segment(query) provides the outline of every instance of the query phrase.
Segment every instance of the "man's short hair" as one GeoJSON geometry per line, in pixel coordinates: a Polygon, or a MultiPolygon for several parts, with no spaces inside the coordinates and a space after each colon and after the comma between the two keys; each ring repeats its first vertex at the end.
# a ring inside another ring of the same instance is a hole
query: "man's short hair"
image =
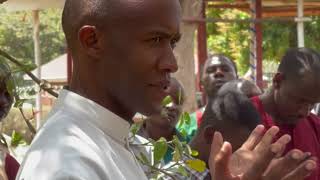
{"type": "MultiPolygon", "coordinates": [[[[226,90],[227,91],[231,89],[239,92],[245,95],[249,98],[262,94],[262,90],[253,82],[245,79],[235,79],[237,80],[233,80],[226,83],[220,88],[222,89],[226,89],[226,90]]],[[[222,90],[222,91],[226,91],[224,90],[222,90]]]]}
{"type": "Polygon", "coordinates": [[[293,80],[297,80],[297,78],[301,78],[303,75],[305,71],[309,71],[313,73],[317,73],[318,76],[320,72],[320,54],[316,51],[312,49],[308,48],[292,48],[287,51],[283,57],[279,66],[278,71],[284,75],[285,79],[293,80]]]}
{"type": "Polygon", "coordinates": [[[225,60],[230,62],[235,71],[236,75],[238,75],[238,70],[235,62],[228,57],[222,54],[210,54],[207,59],[205,63],[201,66],[200,65],[200,70],[201,80],[202,78],[202,77],[205,71],[205,65],[207,62],[212,60],[212,58],[216,58],[215,57],[219,59],[220,60],[225,60]]]}
{"type": "Polygon", "coordinates": [[[259,114],[254,106],[248,97],[235,89],[221,88],[218,92],[214,100],[208,104],[205,110],[202,121],[200,126],[200,130],[206,128],[204,127],[210,126],[214,127],[223,124],[231,124],[236,126],[248,128],[249,130],[253,130],[259,123],[261,119],[259,114]]]}

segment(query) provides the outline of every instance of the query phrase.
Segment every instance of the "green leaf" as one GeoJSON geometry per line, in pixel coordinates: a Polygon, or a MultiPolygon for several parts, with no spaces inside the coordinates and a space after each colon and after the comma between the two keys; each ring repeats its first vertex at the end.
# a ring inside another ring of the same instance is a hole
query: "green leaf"
{"type": "Polygon", "coordinates": [[[15,131],[13,131],[11,138],[11,146],[15,147],[19,145],[20,144],[26,143],[26,142],[23,138],[23,136],[19,133],[15,131]]]}
{"type": "Polygon", "coordinates": [[[177,136],[174,136],[172,141],[174,145],[173,159],[176,163],[177,162],[181,160],[181,157],[183,157],[183,145],[180,141],[177,136]]]}
{"type": "Polygon", "coordinates": [[[16,101],[14,105],[14,107],[19,108],[21,108],[23,105],[28,99],[20,99],[16,100],[16,101]]]}
{"type": "Polygon", "coordinates": [[[148,164],[149,165],[150,164],[149,160],[144,153],[140,152],[140,160],[141,160],[143,164],[148,164]]]}
{"type": "Polygon", "coordinates": [[[167,95],[169,96],[167,96],[163,99],[162,103],[161,103],[163,107],[165,107],[171,103],[173,102],[171,96],[167,95]]]}
{"type": "Polygon", "coordinates": [[[179,173],[183,176],[188,177],[188,173],[185,168],[185,166],[184,168],[181,164],[178,168],[178,173],[179,173]]]}
{"type": "Polygon", "coordinates": [[[32,71],[37,68],[37,65],[29,61],[27,62],[29,63],[24,64],[23,70],[26,71],[30,72],[31,71],[32,71]]]}
{"type": "Polygon", "coordinates": [[[13,72],[30,72],[37,68],[37,65],[35,64],[31,61],[24,61],[20,63],[24,65],[21,67],[17,67],[13,69],[13,72]]]}
{"type": "Polygon", "coordinates": [[[191,154],[194,158],[195,157],[199,156],[199,152],[195,150],[192,150],[191,154]]]}
{"type": "Polygon", "coordinates": [[[154,145],[154,151],[153,155],[154,161],[154,165],[155,165],[159,164],[164,157],[168,149],[168,145],[166,139],[162,137],[163,138],[161,138],[157,141],[156,142],[154,145]]]}
{"type": "Polygon", "coordinates": [[[173,153],[173,161],[175,162],[179,162],[181,159],[181,153],[180,153],[178,148],[176,146],[173,153]]]}
{"type": "Polygon", "coordinates": [[[134,136],[138,133],[141,128],[143,124],[143,122],[138,122],[140,123],[136,123],[132,124],[131,128],[130,126],[130,131],[133,135],[134,136]]]}
{"type": "Polygon", "coordinates": [[[181,129],[182,127],[185,123],[184,117],[182,113],[179,118],[178,125],[178,129],[181,129]]]}
{"type": "Polygon", "coordinates": [[[206,169],[206,163],[198,159],[191,159],[193,160],[188,160],[186,161],[186,165],[190,168],[198,172],[204,172],[206,169]]]}
{"type": "Polygon", "coordinates": [[[177,164],[175,165],[172,167],[171,167],[168,169],[167,170],[169,173],[175,175],[173,174],[178,174],[187,178],[187,176],[188,178],[190,174],[187,172],[186,167],[181,164],[177,164]]]}
{"type": "Polygon", "coordinates": [[[36,92],[35,88],[32,88],[26,91],[26,92],[29,96],[33,96],[37,94],[37,90],[36,92]]]}
{"type": "Polygon", "coordinates": [[[186,139],[188,135],[186,130],[184,129],[183,129],[179,131],[182,137],[186,139]]]}
{"type": "Polygon", "coordinates": [[[184,116],[185,122],[188,126],[189,124],[190,126],[191,120],[189,113],[185,112],[183,116],[184,116]]]}
{"type": "Polygon", "coordinates": [[[187,143],[186,147],[186,151],[188,155],[191,155],[192,153],[192,149],[191,148],[187,143]]]}
{"type": "Polygon", "coordinates": [[[183,146],[178,137],[175,135],[173,138],[173,142],[175,146],[175,148],[176,146],[179,151],[182,156],[183,150],[183,146]]]}

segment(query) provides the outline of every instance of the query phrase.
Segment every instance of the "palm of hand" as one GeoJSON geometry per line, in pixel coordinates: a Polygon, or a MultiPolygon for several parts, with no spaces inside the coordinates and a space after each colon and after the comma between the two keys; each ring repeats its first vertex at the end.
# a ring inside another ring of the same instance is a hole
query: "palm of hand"
{"type": "Polygon", "coordinates": [[[233,153],[229,166],[231,173],[235,176],[242,175],[243,173],[248,171],[248,169],[250,169],[252,165],[254,160],[256,159],[257,155],[255,151],[251,151],[241,148],[240,149],[233,153]]]}

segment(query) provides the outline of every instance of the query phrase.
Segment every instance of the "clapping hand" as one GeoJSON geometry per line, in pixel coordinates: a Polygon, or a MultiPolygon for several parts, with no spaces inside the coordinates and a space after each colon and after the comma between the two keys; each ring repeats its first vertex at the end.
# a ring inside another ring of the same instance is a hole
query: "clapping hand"
{"type": "Polygon", "coordinates": [[[232,154],[232,147],[230,143],[223,141],[222,135],[218,132],[216,132],[213,139],[209,161],[210,172],[213,179],[216,180],[273,180],[277,179],[282,180],[302,180],[316,169],[316,165],[317,165],[315,157],[311,157],[309,153],[305,153],[299,150],[292,150],[282,157],[281,156],[286,146],[291,139],[289,135],[285,135],[281,137],[275,142],[273,144],[273,139],[279,131],[279,127],[272,127],[265,133],[265,128],[260,124],[251,134],[245,143],[237,151],[232,154]]]}

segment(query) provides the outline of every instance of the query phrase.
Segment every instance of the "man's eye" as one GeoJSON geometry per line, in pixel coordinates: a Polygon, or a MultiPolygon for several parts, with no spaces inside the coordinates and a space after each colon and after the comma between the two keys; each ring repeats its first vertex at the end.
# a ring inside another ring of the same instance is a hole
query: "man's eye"
{"type": "Polygon", "coordinates": [[[229,68],[223,68],[221,69],[225,72],[229,72],[230,71],[229,68]]]}
{"type": "Polygon", "coordinates": [[[170,43],[173,50],[176,46],[177,42],[178,41],[173,40],[175,41],[171,41],[171,43],[170,43]]]}
{"type": "Polygon", "coordinates": [[[179,40],[177,39],[172,39],[170,43],[173,50],[175,48],[179,40]]]}
{"type": "Polygon", "coordinates": [[[161,37],[156,37],[152,38],[153,43],[160,43],[162,39],[161,37]]]}

